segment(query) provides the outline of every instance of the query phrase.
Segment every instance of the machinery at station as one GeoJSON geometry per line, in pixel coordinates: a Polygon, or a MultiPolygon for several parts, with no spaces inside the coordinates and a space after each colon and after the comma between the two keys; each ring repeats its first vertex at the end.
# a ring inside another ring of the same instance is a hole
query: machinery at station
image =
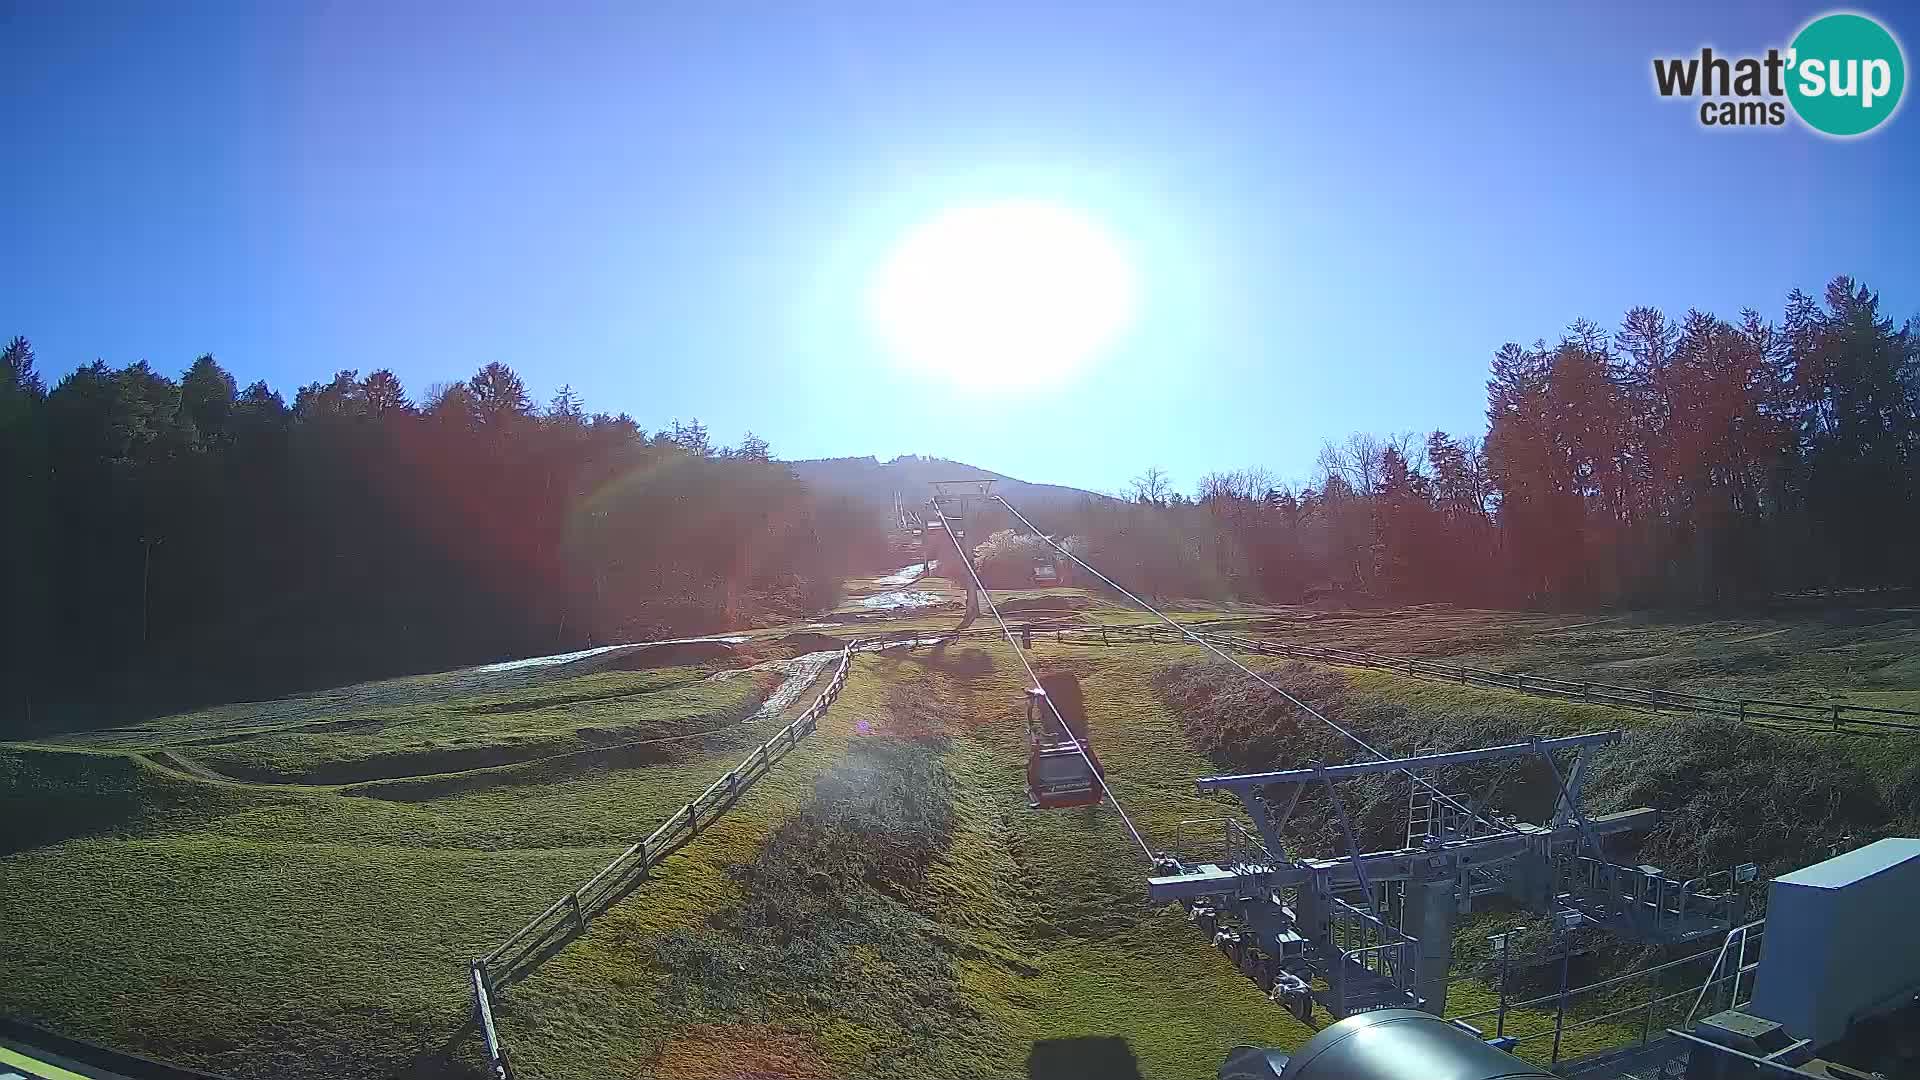
{"type": "Polygon", "coordinates": [[[1551,1074],[1508,1052],[1510,1040],[1488,1041],[1470,1025],[1406,1007],[1359,1011],[1321,1030],[1293,1052],[1251,1046],[1236,1048],[1218,1069],[1220,1080],[1485,1080],[1565,1076],[1588,1080],[1643,1080],[1652,1076],[1691,1080],[1906,1080],[1920,1075],[1920,926],[1905,915],[1920,895],[1920,840],[1890,837],[1779,877],[1770,883],[1767,919],[1737,925],[1727,935],[1682,1024],[1648,1033],[1642,1044],[1558,1064],[1551,1074]]]}
{"type": "Polygon", "coordinates": [[[1619,741],[1620,732],[1609,731],[1446,753],[1199,779],[1198,792],[1230,792],[1238,798],[1253,828],[1231,819],[1223,825],[1224,848],[1210,861],[1167,855],[1147,885],[1155,903],[1181,902],[1202,931],[1273,998],[1305,1018],[1316,1003],[1338,1019],[1378,1009],[1413,1008],[1444,1012],[1456,920],[1481,898],[1499,896],[1526,910],[1550,916],[1560,930],[1591,925],[1636,942],[1674,944],[1727,932],[1743,917],[1740,885],[1754,877],[1751,865],[1708,878],[1677,880],[1653,866],[1623,864],[1607,857],[1608,838],[1653,827],[1659,812],[1648,807],[1589,817],[1581,807],[1581,787],[1592,751],[1619,741]],[[1446,793],[1427,778],[1446,768],[1531,757],[1543,763],[1556,785],[1553,819],[1536,824],[1494,813],[1468,796],[1446,793]],[[1407,843],[1393,850],[1362,852],[1339,789],[1346,780],[1394,772],[1410,780],[1407,843]],[[1282,834],[1307,789],[1323,788],[1345,842],[1346,852],[1330,858],[1305,858],[1289,852],[1282,834]]]}
{"type": "Polygon", "coordinates": [[[1466,1030],[1419,1010],[1394,1008],[1358,1014],[1323,1029],[1292,1053],[1254,1047],[1239,1047],[1219,1070],[1220,1080],[1426,1080],[1549,1080],[1553,1075],[1481,1040],[1466,1030]]]}

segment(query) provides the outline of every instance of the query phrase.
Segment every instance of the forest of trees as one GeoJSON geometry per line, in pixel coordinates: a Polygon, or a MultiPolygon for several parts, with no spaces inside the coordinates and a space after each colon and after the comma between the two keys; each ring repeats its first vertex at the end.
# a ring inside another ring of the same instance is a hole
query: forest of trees
{"type": "Polygon", "coordinates": [[[1125,502],[1093,502],[1042,527],[1081,535],[1095,565],[1156,595],[1402,603],[1443,601],[1507,607],[1727,606],[1808,588],[1920,586],[1920,319],[1896,326],[1871,290],[1840,277],[1820,302],[1796,290],[1777,324],[1748,309],[1732,322],[1695,310],[1676,321],[1649,307],[1630,310],[1614,332],[1577,320],[1557,343],[1507,344],[1493,358],[1485,438],[1448,435],[1355,436],[1322,449],[1313,482],[1295,488],[1262,469],[1208,474],[1190,499],[1159,469],[1146,470],[1125,502]]]}
{"type": "Polygon", "coordinates": [[[716,447],[697,420],[649,436],[628,416],[589,415],[568,389],[538,409],[511,368],[489,363],[466,382],[434,387],[416,404],[390,371],[346,372],[299,389],[291,405],[260,381],[243,388],[210,357],[199,358],[176,382],[140,363],[116,371],[97,361],[45,388],[28,341],[13,339],[0,364],[0,564],[5,566],[1,727],[26,723],[36,702],[122,702],[144,706],[237,698],[673,634],[715,631],[831,605],[849,564],[884,559],[885,539],[872,509],[808,492],[750,433],[737,448],[716,447]]]}
{"type": "MultiPolygon", "coordinates": [[[[707,632],[828,606],[845,574],[885,563],[884,508],[807,489],[757,438],[719,448],[696,421],[650,435],[627,416],[589,415],[569,390],[536,408],[517,374],[499,363],[412,400],[390,371],[346,372],[299,389],[290,406],[262,382],[243,388],[209,356],[173,381],[141,362],[117,371],[97,361],[46,387],[24,338],[0,356],[0,536],[4,719],[65,699],[163,704],[237,698],[678,633],[707,632]]],[[[1206,475],[1190,499],[1156,468],[1137,479],[1132,498],[1050,506],[1041,522],[1113,577],[1156,596],[1541,607],[1742,605],[1795,589],[1920,585],[1920,320],[1896,326],[1872,291],[1841,277],[1820,301],[1794,292],[1777,324],[1750,310],[1732,322],[1693,310],[1677,321],[1647,307],[1628,311],[1614,332],[1580,320],[1556,344],[1506,345],[1493,357],[1485,437],[1360,435],[1324,447],[1313,482],[1289,487],[1261,469],[1206,475]]],[[[981,554],[996,582],[1023,583],[1040,549],[1009,535],[981,554]]],[[[984,538],[1012,524],[1002,516],[971,525],[984,538]]]]}

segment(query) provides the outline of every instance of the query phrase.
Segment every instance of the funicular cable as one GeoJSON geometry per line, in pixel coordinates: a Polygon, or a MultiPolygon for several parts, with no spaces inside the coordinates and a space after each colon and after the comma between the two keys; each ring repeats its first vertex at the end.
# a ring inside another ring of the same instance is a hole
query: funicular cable
{"type": "MultiPolygon", "coordinates": [[[[1382,761],[1393,760],[1348,729],[1333,721],[1307,703],[1249,667],[1202,635],[1196,634],[1120,585],[1041,531],[1001,495],[989,496],[1004,507],[1023,525],[1052,548],[1159,620],[1229,663],[1285,700],[1320,721],[1355,745],[1382,761]]],[[[1504,822],[1485,817],[1408,769],[1396,770],[1452,807],[1468,815],[1469,819],[1480,821],[1503,832],[1517,832],[1504,822]]]]}
{"type": "MultiPolygon", "coordinates": [[[[1157,864],[1155,853],[1133,822],[1108,784],[1101,768],[1094,761],[1049,696],[1041,695],[1074,749],[1085,762],[1091,775],[1098,784],[1151,866],[1157,864]]],[[[959,561],[966,568],[988,611],[994,618],[1012,650],[1024,669],[1033,687],[1041,687],[1039,677],[1021,648],[961,545],[960,539],[949,530],[945,530],[954,544],[959,561]]]]}

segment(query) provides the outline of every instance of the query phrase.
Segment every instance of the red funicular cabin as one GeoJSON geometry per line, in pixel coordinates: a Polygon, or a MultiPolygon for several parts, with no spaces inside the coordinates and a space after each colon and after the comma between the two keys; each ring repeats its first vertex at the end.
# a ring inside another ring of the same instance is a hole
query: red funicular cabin
{"type": "Polygon", "coordinates": [[[1030,806],[1037,808],[1060,808],[1097,804],[1102,798],[1100,762],[1088,738],[1084,703],[1077,677],[1068,671],[1041,677],[1041,687],[1027,689],[1028,750],[1027,783],[1030,806]]]}

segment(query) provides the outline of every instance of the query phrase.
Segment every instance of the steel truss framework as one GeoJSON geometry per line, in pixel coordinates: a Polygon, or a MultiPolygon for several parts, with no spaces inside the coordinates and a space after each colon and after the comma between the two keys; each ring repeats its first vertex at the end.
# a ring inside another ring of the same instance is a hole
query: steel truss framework
{"type": "Polygon", "coordinates": [[[1712,879],[1674,880],[1653,866],[1631,866],[1607,860],[1603,845],[1608,837],[1652,828],[1659,812],[1648,807],[1589,817],[1579,803],[1592,750],[1618,742],[1621,732],[1609,731],[1475,749],[1273,772],[1207,777],[1196,782],[1199,793],[1227,791],[1238,797],[1255,829],[1228,821],[1223,854],[1211,862],[1163,856],[1147,889],[1155,903],[1181,902],[1206,935],[1274,998],[1306,1019],[1316,1002],[1337,1018],[1378,1008],[1413,1007],[1443,1013],[1456,919],[1477,899],[1496,896],[1555,919],[1558,930],[1590,925],[1639,942],[1672,944],[1726,931],[1740,921],[1740,901],[1731,870],[1722,889],[1712,879]],[[1527,758],[1543,761],[1556,787],[1553,821],[1537,825],[1488,812],[1491,789],[1478,800],[1444,792],[1425,778],[1437,769],[1527,758]],[[1338,787],[1344,780],[1387,773],[1405,774],[1411,782],[1406,846],[1394,850],[1362,852],[1338,787]],[[1347,848],[1342,857],[1315,859],[1290,855],[1282,835],[1304,792],[1323,787],[1347,848]]]}

